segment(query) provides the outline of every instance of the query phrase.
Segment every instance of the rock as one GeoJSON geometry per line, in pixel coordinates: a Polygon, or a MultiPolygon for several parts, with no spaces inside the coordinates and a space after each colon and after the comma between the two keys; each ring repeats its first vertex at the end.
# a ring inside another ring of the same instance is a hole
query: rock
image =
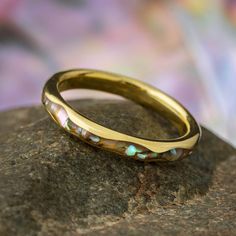
{"type": "MultiPolygon", "coordinates": [[[[42,236],[49,235],[126,235],[236,235],[236,150],[231,146],[204,128],[202,139],[197,148],[189,158],[175,163],[144,163],[121,158],[116,154],[94,148],[67,134],[55,124],[41,107],[14,110],[0,113],[0,169],[0,235],[38,235],[42,236]]],[[[143,107],[126,101],[109,101],[81,100],[72,103],[89,117],[106,126],[130,134],[151,138],[176,136],[176,130],[169,125],[162,117],[143,107]]]]}

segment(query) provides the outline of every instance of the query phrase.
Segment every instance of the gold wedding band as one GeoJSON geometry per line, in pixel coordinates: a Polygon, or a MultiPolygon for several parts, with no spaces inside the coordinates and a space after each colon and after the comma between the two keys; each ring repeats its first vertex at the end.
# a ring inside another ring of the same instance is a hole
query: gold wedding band
{"type": "Polygon", "coordinates": [[[69,133],[94,146],[114,152],[133,159],[144,161],[173,161],[181,159],[191,153],[192,150],[199,140],[201,135],[201,129],[191,114],[180,104],[174,99],[157,89],[143,82],[124,76],[112,73],[101,71],[86,69],[79,69],[56,73],[46,83],[42,95],[42,101],[47,111],[57,124],[69,133]],[[155,140],[136,137],[122,133],[116,131],[105,127],[89,119],[71,107],[62,97],[60,92],[71,89],[83,89],[81,88],[99,90],[119,95],[134,101],[147,107],[150,107],[158,112],[163,116],[171,121],[178,129],[180,137],[169,139],[159,139],[155,140]]]}

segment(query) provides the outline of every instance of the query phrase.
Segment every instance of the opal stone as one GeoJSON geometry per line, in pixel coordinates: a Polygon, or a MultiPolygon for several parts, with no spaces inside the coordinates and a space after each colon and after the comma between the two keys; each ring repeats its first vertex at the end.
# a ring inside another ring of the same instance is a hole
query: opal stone
{"type": "Polygon", "coordinates": [[[138,159],[143,161],[147,160],[154,161],[155,157],[157,159],[170,161],[174,161],[180,158],[184,154],[184,150],[180,148],[173,148],[165,152],[161,153],[154,152],[140,145],[119,141],[102,138],[94,134],[87,130],[80,127],[76,124],[71,121],[65,109],[60,105],[56,104],[52,102],[46,98],[44,98],[44,102],[53,117],[63,128],[77,136],[88,141],[95,144],[95,145],[104,147],[104,148],[113,150],[124,155],[124,154],[135,159],[138,159]]]}
{"type": "Polygon", "coordinates": [[[89,139],[96,143],[98,143],[100,141],[100,137],[94,135],[90,135],[89,139]]]}
{"type": "Polygon", "coordinates": [[[158,153],[154,152],[152,154],[151,152],[151,157],[156,158],[158,155],[158,153]]]}
{"type": "Polygon", "coordinates": [[[172,155],[177,155],[177,153],[176,149],[171,149],[170,152],[172,155]]]}
{"type": "Polygon", "coordinates": [[[45,98],[44,97],[44,102],[47,107],[49,104],[49,100],[45,98]]]}
{"type": "Polygon", "coordinates": [[[78,134],[81,134],[82,130],[81,126],[80,128],[79,126],[76,130],[78,134]]]}
{"type": "Polygon", "coordinates": [[[147,157],[147,154],[139,153],[137,155],[138,158],[143,160],[144,159],[147,157]]]}
{"type": "Polygon", "coordinates": [[[83,129],[82,128],[81,134],[84,138],[87,134],[87,130],[83,129]]]}
{"type": "Polygon", "coordinates": [[[64,127],[67,125],[68,116],[65,110],[61,108],[60,108],[58,112],[55,114],[57,117],[61,125],[64,127]]]}
{"type": "Polygon", "coordinates": [[[144,151],[139,148],[136,148],[136,152],[139,153],[143,152],[144,151]]]}
{"type": "Polygon", "coordinates": [[[135,146],[133,145],[129,145],[125,152],[128,156],[134,156],[136,154],[137,150],[135,146]]]}
{"type": "Polygon", "coordinates": [[[170,161],[174,161],[179,159],[182,155],[183,154],[183,150],[179,148],[178,149],[174,148],[174,149],[169,150],[169,152],[167,152],[165,156],[164,156],[166,160],[170,161]]]}
{"type": "Polygon", "coordinates": [[[48,104],[50,112],[55,113],[56,113],[59,108],[60,107],[56,104],[49,102],[48,103],[48,104]]]}

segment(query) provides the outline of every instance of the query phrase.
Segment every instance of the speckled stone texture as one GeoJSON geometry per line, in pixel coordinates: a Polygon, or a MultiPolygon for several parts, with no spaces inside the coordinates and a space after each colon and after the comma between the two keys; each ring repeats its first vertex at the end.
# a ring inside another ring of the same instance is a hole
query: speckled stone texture
{"type": "MultiPolygon", "coordinates": [[[[118,155],[94,148],[72,137],[59,128],[49,117],[42,108],[26,108],[0,113],[0,235],[6,236],[11,235],[38,235],[42,236],[79,235],[182,235],[236,235],[236,150],[231,146],[207,130],[203,128],[203,137],[198,147],[189,159],[174,163],[155,163],[149,164],[120,158],[118,155]]],[[[92,119],[102,124],[122,132],[139,136],[152,138],[176,136],[176,130],[172,129],[169,123],[158,115],[138,105],[125,101],[106,101],[82,100],[72,103],[81,111],[92,119]]]]}

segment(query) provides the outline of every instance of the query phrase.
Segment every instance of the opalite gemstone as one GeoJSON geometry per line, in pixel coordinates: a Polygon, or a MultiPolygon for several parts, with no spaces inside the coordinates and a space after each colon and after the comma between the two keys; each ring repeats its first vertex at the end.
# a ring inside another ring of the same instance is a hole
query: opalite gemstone
{"type": "Polygon", "coordinates": [[[59,106],[53,103],[49,102],[48,104],[50,111],[50,112],[55,113],[56,113],[59,107],[57,107],[59,106]]]}
{"type": "Polygon", "coordinates": [[[176,149],[171,149],[170,152],[172,155],[176,155],[177,153],[176,149]]]}
{"type": "Polygon", "coordinates": [[[84,138],[87,134],[87,130],[83,129],[82,128],[81,134],[84,138]]]}
{"type": "Polygon", "coordinates": [[[45,105],[48,106],[49,104],[48,98],[47,100],[45,97],[45,105]]]}
{"type": "Polygon", "coordinates": [[[133,145],[129,145],[125,152],[128,156],[134,156],[135,155],[137,150],[135,146],[133,145]]]}
{"type": "Polygon", "coordinates": [[[144,151],[138,148],[136,148],[136,153],[140,153],[144,151]]]}
{"type": "Polygon", "coordinates": [[[55,114],[57,117],[60,123],[63,127],[65,127],[67,122],[68,116],[65,110],[63,109],[59,109],[59,111],[55,114]]]}
{"type": "Polygon", "coordinates": [[[100,137],[94,135],[90,135],[89,139],[90,137],[90,141],[91,140],[96,143],[100,141],[100,137]]]}
{"type": "Polygon", "coordinates": [[[78,134],[81,134],[82,130],[81,126],[80,128],[79,126],[76,130],[78,134]]]}
{"type": "Polygon", "coordinates": [[[151,152],[151,157],[156,158],[158,155],[158,153],[153,152],[152,154],[151,152]]]}
{"type": "Polygon", "coordinates": [[[143,160],[144,159],[147,157],[147,154],[145,154],[140,153],[136,155],[139,157],[138,158],[143,160]]]}

